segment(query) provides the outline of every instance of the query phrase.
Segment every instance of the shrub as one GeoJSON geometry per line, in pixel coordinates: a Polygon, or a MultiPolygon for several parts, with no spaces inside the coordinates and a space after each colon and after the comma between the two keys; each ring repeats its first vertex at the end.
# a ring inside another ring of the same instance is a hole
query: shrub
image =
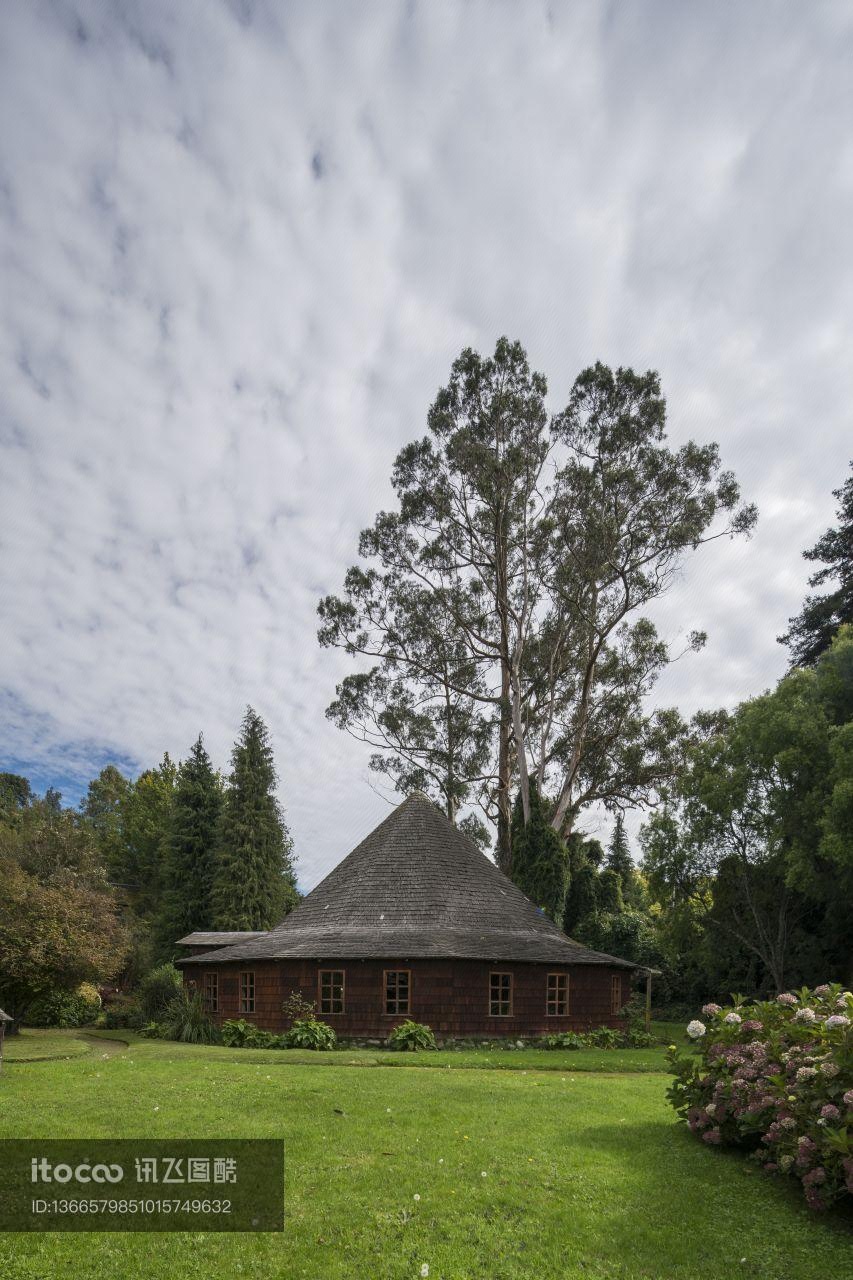
{"type": "Polygon", "coordinates": [[[766,1171],[799,1178],[809,1207],[821,1210],[853,1191],[853,995],[834,983],[794,993],[783,993],[772,1000],[747,1004],[738,996],[729,1009],[711,1003],[703,1008],[703,1020],[694,1019],[687,1030],[698,1051],[684,1056],[672,1045],[668,1053],[674,1077],[667,1096],[691,1130],[707,1144],[745,1147],[766,1171]]]}
{"type": "Polygon", "coordinates": [[[435,1050],[437,1048],[434,1034],[429,1026],[411,1020],[407,1020],[393,1028],[388,1038],[388,1047],[393,1050],[404,1051],[435,1050]]]}
{"type": "Polygon", "coordinates": [[[298,1021],[313,1020],[315,1016],[315,1002],[306,1000],[299,991],[292,991],[290,995],[282,1004],[282,1010],[285,1018],[290,1025],[298,1021]]]}
{"type": "Polygon", "coordinates": [[[568,1031],[544,1036],[540,1043],[540,1047],[551,1050],[578,1050],[587,1047],[588,1042],[586,1037],[581,1033],[568,1031]]]}
{"type": "Polygon", "coordinates": [[[222,1025],[221,1032],[222,1043],[228,1047],[238,1047],[272,1049],[284,1047],[284,1037],[258,1027],[242,1018],[226,1020],[222,1025]]]}
{"type": "Polygon", "coordinates": [[[152,1021],[142,1026],[138,1029],[138,1033],[141,1037],[154,1039],[161,1038],[162,1034],[162,1029],[160,1024],[152,1021]]]}
{"type": "Polygon", "coordinates": [[[336,1034],[332,1027],[313,1017],[294,1020],[291,1029],[282,1037],[283,1047],[317,1050],[335,1049],[337,1042],[336,1034]]]}
{"type": "Polygon", "coordinates": [[[96,1027],[108,1029],[140,1028],[147,1021],[134,997],[121,993],[112,997],[96,1021],[96,1027]]]}
{"type": "Polygon", "coordinates": [[[157,1020],[165,1011],[182,988],[182,975],[172,963],[164,963],[150,970],[139,983],[136,994],[139,1006],[147,1021],[157,1020]]]}
{"type": "Polygon", "coordinates": [[[656,1036],[651,1032],[643,1030],[629,1030],[626,1037],[628,1047],[633,1048],[647,1048],[652,1047],[658,1043],[656,1036]]]}
{"type": "Polygon", "coordinates": [[[599,1027],[587,1033],[587,1041],[590,1046],[609,1050],[618,1048],[622,1042],[623,1038],[619,1032],[607,1027],[599,1027]]]}
{"type": "Polygon", "coordinates": [[[175,996],[165,1011],[160,1030],[163,1038],[176,1041],[207,1044],[215,1042],[218,1038],[217,1027],[207,1012],[201,993],[183,987],[180,992],[175,996]]]}
{"type": "Polygon", "coordinates": [[[83,983],[74,991],[56,990],[45,993],[34,1001],[27,1014],[26,1021],[28,1025],[36,1027],[48,1027],[71,1028],[93,1023],[101,1009],[101,998],[93,984],[83,983]]]}

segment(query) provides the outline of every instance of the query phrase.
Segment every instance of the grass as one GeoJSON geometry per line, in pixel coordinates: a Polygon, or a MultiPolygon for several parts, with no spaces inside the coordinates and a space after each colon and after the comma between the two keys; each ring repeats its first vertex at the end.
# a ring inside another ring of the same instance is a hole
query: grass
{"type": "Polygon", "coordinates": [[[54,1029],[38,1029],[24,1028],[17,1035],[4,1037],[3,1050],[3,1064],[34,1061],[57,1058],[68,1058],[86,1055],[91,1051],[90,1045],[84,1040],[79,1038],[79,1033],[62,1031],[54,1029]]]}
{"type": "Polygon", "coordinates": [[[737,1156],[703,1147],[676,1123],[664,1097],[665,1077],[645,1070],[606,1076],[587,1070],[490,1070],[453,1059],[443,1071],[418,1069],[429,1055],[393,1055],[394,1069],[351,1070],[345,1053],[311,1056],[306,1066],[291,1053],[212,1049],[136,1040],[124,1053],[13,1066],[0,1081],[0,1136],[278,1136],[286,1146],[285,1232],[270,1235],[57,1233],[7,1235],[1,1244],[4,1275],[31,1280],[69,1273],[78,1279],[223,1277],[404,1280],[429,1263],[431,1280],[697,1280],[811,1280],[845,1273],[851,1237],[843,1220],[812,1218],[792,1188],[766,1178],[737,1156]]]}

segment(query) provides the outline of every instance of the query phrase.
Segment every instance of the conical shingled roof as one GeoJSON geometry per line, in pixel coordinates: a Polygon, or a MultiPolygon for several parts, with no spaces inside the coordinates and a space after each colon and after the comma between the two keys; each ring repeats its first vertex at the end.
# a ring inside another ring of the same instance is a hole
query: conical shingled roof
{"type": "Polygon", "coordinates": [[[634,968],[632,963],[591,950],[568,938],[508,878],[421,793],[413,793],[371,833],[276,927],[261,937],[195,957],[185,963],[294,958],[465,958],[495,961],[525,961],[570,964],[603,964],[634,968]]]}

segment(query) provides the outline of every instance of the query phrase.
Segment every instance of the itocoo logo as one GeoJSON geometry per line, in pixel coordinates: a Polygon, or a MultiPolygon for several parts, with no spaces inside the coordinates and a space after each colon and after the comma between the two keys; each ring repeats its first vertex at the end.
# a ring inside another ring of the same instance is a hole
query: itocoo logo
{"type": "Polygon", "coordinates": [[[123,1180],[124,1171],[121,1165],[83,1162],[75,1166],[63,1163],[53,1164],[45,1157],[31,1159],[31,1182],[53,1182],[65,1184],[73,1180],[81,1184],[96,1183],[117,1183],[123,1180]]]}

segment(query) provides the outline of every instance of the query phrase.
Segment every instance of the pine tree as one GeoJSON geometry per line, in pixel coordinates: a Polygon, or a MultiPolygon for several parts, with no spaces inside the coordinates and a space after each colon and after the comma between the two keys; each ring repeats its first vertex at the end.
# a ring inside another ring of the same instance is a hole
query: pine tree
{"type": "Polygon", "coordinates": [[[844,623],[853,623],[853,473],[841,488],[833,491],[833,495],[838,501],[837,526],[826,531],[814,547],[803,553],[805,559],[824,565],[808,579],[810,587],[836,586],[826,593],[807,596],[799,616],[789,619],[789,631],[778,639],[790,648],[792,666],[813,666],[830,645],[834,636],[844,623]]]}
{"type": "Polygon", "coordinates": [[[537,905],[541,907],[557,924],[561,926],[569,879],[569,855],[565,843],[550,824],[548,814],[535,782],[531,780],[529,819],[525,826],[520,792],[515,801],[512,822],[512,860],[511,877],[516,885],[537,905]]]}
{"type": "Polygon", "coordinates": [[[623,898],[631,901],[635,884],[635,869],[630,853],[627,835],[625,831],[623,816],[620,812],[617,816],[611,840],[606,857],[606,868],[615,871],[620,879],[623,898]]]}
{"type": "Polygon", "coordinates": [[[275,795],[277,779],[268,731],[263,719],[249,706],[243,718],[240,736],[232,751],[232,771],[228,781],[217,852],[213,904],[213,924],[220,929],[258,930],[271,928],[295,905],[296,895],[291,839],[275,795]]]}
{"type": "Polygon", "coordinates": [[[165,887],[157,930],[160,954],[170,955],[176,939],[196,930],[209,930],[212,926],[212,896],[217,838],[222,808],[222,787],[220,777],[213,768],[200,734],[187,759],[180,764],[172,801],[170,831],[165,860],[165,887]]]}

